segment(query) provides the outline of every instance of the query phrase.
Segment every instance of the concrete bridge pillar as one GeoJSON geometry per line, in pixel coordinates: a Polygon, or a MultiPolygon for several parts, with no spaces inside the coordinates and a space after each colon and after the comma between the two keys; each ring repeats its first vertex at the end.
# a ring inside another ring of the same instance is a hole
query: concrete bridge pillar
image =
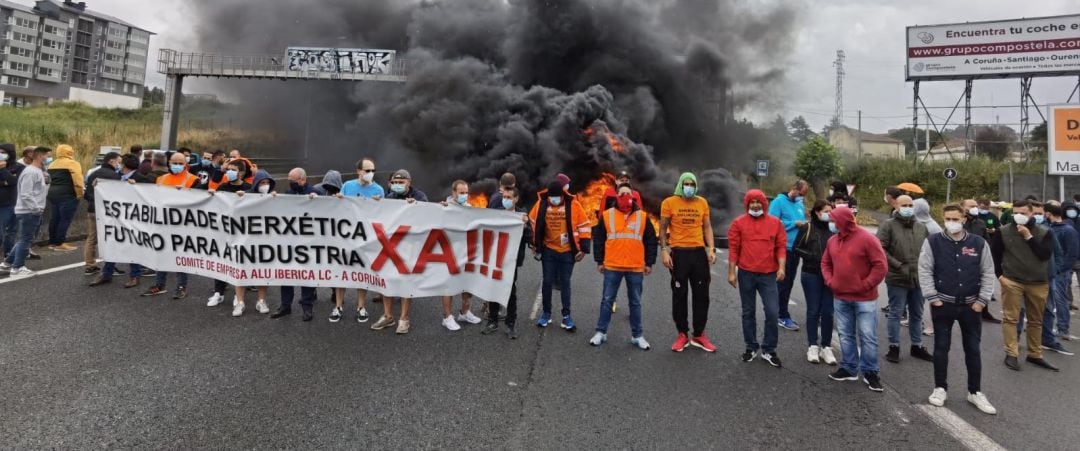
{"type": "Polygon", "coordinates": [[[183,76],[174,74],[167,76],[165,91],[165,100],[163,110],[163,117],[160,148],[162,150],[175,150],[177,147],[177,134],[179,121],[182,92],[183,76]]]}

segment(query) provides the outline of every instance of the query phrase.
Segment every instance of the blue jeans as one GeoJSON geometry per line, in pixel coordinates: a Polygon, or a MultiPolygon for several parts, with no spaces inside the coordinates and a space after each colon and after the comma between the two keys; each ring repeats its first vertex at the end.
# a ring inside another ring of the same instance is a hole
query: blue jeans
{"type": "MultiPolygon", "coordinates": [[[[1058,334],[1060,336],[1068,335],[1070,327],[1070,318],[1069,309],[1071,302],[1069,295],[1072,272],[1071,270],[1054,277],[1050,290],[1050,300],[1047,305],[1049,310],[1055,311],[1056,323],[1058,334]]],[[[1044,336],[1053,324],[1053,322],[1044,321],[1044,336]]]]}
{"type": "Polygon", "coordinates": [[[541,260],[543,269],[542,292],[542,298],[543,312],[550,315],[552,308],[552,296],[553,284],[557,277],[560,284],[560,291],[562,307],[562,316],[569,316],[571,312],[571,277],[575,262],[574,255],[570,252],[558,253],[544,247],[541,260]]]}
{"type": "Polygon", "coordinates": [[[10,255],[16,241],[17,231],[18,227],[14,210],[14,205],[0,207],[0,245],[5,256],[10,255]]]}
{"type": "Polygon", "coordinates": [[[833,295],[830,289],[825,285],[823,277],[818,274],[807,273],[803,271],[801,281],[806,301],[806,329],[809,346],[819,345],[819,324],[820,326],[820,346],[825,347],[831,346],[831,342],[834,325],[834,317],[833,295]]]}
{"type": "Polygon", "coordinates": [[[840,300],[834,300],[834,306],[836,326],[841,340],[842,352],[841,367],[852,374],[867,373],[875,373],[879,372],[878,361],[877,324],[878,320],[876,302],[852,302],[840,300]],[[856,328],[858,335],[858,347],[856,343],[856,328]]]}
{"type": "Polygon", "coordinates": [[[922,319],[924,307],[924,299],[920,288],[909,288],[887,284],[887,290],[889,302],[889,309],[887,313],[887,321],[888,341],[890,346],[900,346],[900,322],[905,308],[907,309],[909,323],[908,327],[911,346],[922,346],[922,319]]]}
{"type": "MultiPolygon", "coordinates": [[[[106,262],[103,266],[101,276],[102,279],[107,280],[111,280],[116,270],[116,263],[110,262],[106,262]]],[[[128,276],[133,279],[140,277],[141,273],[141,266],[137,264],[130,264],[128,276]]]]}
{"type": "Polygon", "coordinates": [[[59,245],[65,242],[67,238],[67,233],[73,219],[78,208],[78,198],[72,198],[55,201],[48,201],[52,206],[52,215],[51,215],[48,229],[50,245],[59,245]]]}
{"type": "Polygon", "coordinates": [[[794,285],[795,277],[798,272],[800,260],[790,248],[787,251],[788,258],[785,265],[785,280],[776,282],[778,289],[779,301],[778,299],[779,313],[779,319],[791,319],[789,308],[790,295],[794,285]]]}
{"type": "Polygon", "coordinates": [[[763,343],[760,347],[764,353],[774,354],[778,343],[778,317],[779,305],[778,285],[775,273],[764,274],[751,272],[739,269],[738,274],[738,287],[741,299],[742,311],[742,327],[744,342],[747,350],[759,350],[756,333],[756,296],[760,296],[765,314],[764,335],[763,343]]]}
{"type": "MultiPolygon", "coordinates": [[[[155,277],[155,286],[164,290],[166,287],[168,272],[162,271],[157,271],[155,277]]],[[[180,288],[186,287],[188,280],[188,276],[186,273],[178,272],[174,274],[176,274],[177,287],[180,288]]]]}
{"type": "Polygon", "coordinates": [[[603,292],[599,318],[596,327],[596,331],[606,334],[611,320],[612,308],[620,285],[625,277],[629,302],[631,334],[634,339],[643,336],[641,305],[641,297],[643,285],[644,274],[640,272],[633,272],[605,270],[603,277],[603,292]]]}
{"type": "Polygon", "coordinates": [[[17,214],[16,219],[18,227],[18,239],[13,248],[11,253],[6,255],[5,262],[11,265],[12,269],[20,268],[25,266],[25,261],[29,253],[31,245],[39,230],[43,214],[17,214]]]}

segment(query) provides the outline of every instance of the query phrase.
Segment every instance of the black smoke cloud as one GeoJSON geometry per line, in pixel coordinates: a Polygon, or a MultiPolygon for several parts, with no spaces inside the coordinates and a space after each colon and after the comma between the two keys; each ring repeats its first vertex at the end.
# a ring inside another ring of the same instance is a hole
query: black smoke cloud
{"type": "Polygon", "coordinates": [[[500,173],[514,171],[527,193],[542,187],[558,172],[567,173],[578,190],[602,173],[630,169],[649,209],[657,211],[661,199],[671,193],[680,170],[701,170],[702,190],[723,223],[730,210],[741,211],[737,184],[722,167],[743,167],[749,157],[740,152],[740,136],[726,125],[726,113],[736,108],[734,91],[743,103],[765,95],[780,82],[796,16],[787,6],[738,6],[722,0],[469,0],[422,1],[280,0],[255,4],[239,0],[201,1],[195,4],[199,51],[282,53],[289,46],[385,48],[398,50],[409,66],[405,84],[308,82],[222,82],[249,106],[261,122],[291,136],[288,148],[311,148],[311,166],[346,168],[362,155],[375,156],[381,169],[410,168],[417,184],[438,198],[455,178],[479,182],[473,185],[492,190],[500,173]],[[623,139],[625,152],[616,152],[605,140],[587,136],[582,131],[598,121],[623,139]]]}

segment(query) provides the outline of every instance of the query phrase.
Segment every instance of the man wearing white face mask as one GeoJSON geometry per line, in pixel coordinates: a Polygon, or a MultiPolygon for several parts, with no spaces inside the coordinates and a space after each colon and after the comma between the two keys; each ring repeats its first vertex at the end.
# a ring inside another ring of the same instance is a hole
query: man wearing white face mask
{"type": "Polygon", "coordinates": [[[961,202],[961,207],[965,213],[966,219],[964,223],[964,230],[971,234],[986,238],[988,234],[986,222],[980,218],[980,211],[977,202],[973,199],[966,199],[961,202]]]}
{"type": "Polygon", "coordinates": [[[1052,235],[1047,229],[1035,226],[1031,218],[1033,211],[1030,200],[1018,200],[1013,205],[1012,223],[1004,226],[996,233],[991,235],[990,244],[1000,282],[1002,286],[1003,320],[1003,337],[1006,353],[1005,366],[1018,372],[1021,368],[1018,362],[1019,353],[1017,328],[1021,305],[1026,308],[1028,363],[1053,371],[1059,370],[1043,359],[1041,341],[1043,317],[1049,290],[1049,264],[1054,248],[1052,235]]]}
{"type": "Polygon", "coordinates": [[[902,195],[896,198],[897,213],[890,219],[880,225],[877,235],[887,258],[889,269],[886,279],[889,307],[887,315],[889,350],[886,356],[886,361],[898,363],[900,359],[900,321],[904,311],[908,311],[909,323],[910,351],[912,357],[932,362],[933,357],[922,345],[922,332],[923,298],[919,288],[917,267],[920,249],[928,234],[925,226],[916,221],[913,200],[910,196],[902,195]]]}
{"type": "Polygon", "coordinates": [[[968,401],[987,414],[998,413],[981,392],[981,323],[979,312],[986,309],[994,291],[994,266],[989,246],[983,238],[965,231],[963,222],[972,218],[959,205],[944,206],[943,214],[946,231],[929,236],[922,244],[919,260],[919,277],[924,296],[931,302],[931,313],[935,330],[934,373],[935,387],[928,401],[934,406],[944,406],[947,396],[947,375],[953,325],[957,322],[960,326],[968,378],[968,401]]]}
{"type": "MultiPolygon", "coordinates": [[[[371,158],[363,158],[356,164],[358,179],[345,182],[341,188],[340,195],[344,197],[359,197],[375,199],[380,199],[385,196],[385,189],[373,180],[377,169],[374,162],[371,158]]],[[[329,322],[339,322],[343,314],[344,298],[345,289],[339,288],[334,290],[336,306],[332,311],[329,322]]],[[[368,322],[369,316],[366,307],[367,290],[359,289],[357,301],[357,322],[362,323],[368,322]]]]}

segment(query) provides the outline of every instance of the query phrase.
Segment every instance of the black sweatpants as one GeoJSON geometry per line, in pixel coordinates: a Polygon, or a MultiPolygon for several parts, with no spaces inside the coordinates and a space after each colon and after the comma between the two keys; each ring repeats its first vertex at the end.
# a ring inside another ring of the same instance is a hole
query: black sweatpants
{"type": "MultiPolygon", "coordinates": [[[[507,326],[512,327],[516,324],[517,308],[517,289],[516,285],[518,277],[518,272],[520,272],[520,266],[517,271],[515,271],[514,279],[511,290],[506,309],[507,312],[505,322],[507,326]]],[[[488,321],[497,322],[501,309],[501,305],[491,301],[488,305],[488,321]]]]}
{"type": "Polygon", "coordinates": [[[958,322],[960,327],[968,379],[968,393],[975,393],[981,391],[981,352],[980,348],[982,323],[981,314],[974,311],[969,304],[960,304],[944,303],[939,307],[930,307],[934,330],[934,371],[935,387],[947,388],[947,376],[953,324],[958,322]]]}
{"type": "Polygon", "coordinates": [[[672,303],[673,316],[678,332],[689,333],[687,301],[688,293],[692,290],[693,328],[693,337],[701,336],[704,332],[708,318],[709,302],[709,288],[711,277],[707,253],[704,248],[693,248],[689,249],[671,249],[671,255],[673,266],[671,273],[672,303]]]}

